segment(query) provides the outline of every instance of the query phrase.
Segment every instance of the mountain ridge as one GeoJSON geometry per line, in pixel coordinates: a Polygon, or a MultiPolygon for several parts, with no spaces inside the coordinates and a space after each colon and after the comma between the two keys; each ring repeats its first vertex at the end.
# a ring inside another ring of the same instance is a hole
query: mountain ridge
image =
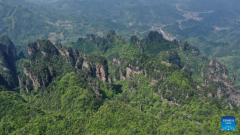
{"type": "MultiPolygon", "coordinates": [[[[210,61],[204,58],[198,49],[185,42],[165,40],[162,35],[157,32],[150,32],[148,36],[140,40],[135,36],[131,37],[129,42],[125,42],[123,38],[119,36],[112,30],[104,37],[95,37],[92,33],[85,38],[81,38],[68,47],[63,46],[59,43],[54,44],[47,40],[38,40],[28,45],[29,58],[26,61],[24,58],[17,61],[20,82],[19,93],[14,91],[10,92],[7,88],[0,86],[0,99],[1,119],[0,126],[5,128],[0,131],[1,134],[23,134],[21,133],[58,134],[105,134],[109,133],[114,134],[122,133],[141,134],[162,134],[173,133],[184,134],[215,133],[222,134],[223,132],[217,128],[221,125],[217,122],[222,114],[233,115],[239,118],[237,97],[238,93],[232,87],[234,79],[229,78],[226,67],[215,61],[210,61]],[[218,124],[212,130],[210,126],[213,122],[218,124]],[[186,125],[179,128],[178,124],[186,125]],[[13,125],[9,124],[10,121],[15,123],[13,125]],[[186,130],[191,127],[195,130],[186,130]],[[194,67],[194,63],[200,64],[194,67]],[[170,132],[168,128],[174,128],[170,132]],[[84,51],[81,54],[78,50],[84,51]],[[16,121],[19,119],[23,121],[16,121]]],[[[239,133],[236,129],[235,133],[239,133]]]]}

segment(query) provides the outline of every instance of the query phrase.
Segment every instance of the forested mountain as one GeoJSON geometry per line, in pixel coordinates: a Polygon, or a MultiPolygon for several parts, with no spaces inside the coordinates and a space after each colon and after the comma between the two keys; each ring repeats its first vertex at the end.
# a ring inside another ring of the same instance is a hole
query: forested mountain
{"type": "Polygon", "coordinates": [[[239,15],[240,13],[238,8],[239,2],[234,0],[226,1],[219,1],[213,0],[204,2],[202,1],[197,1],[193,0],[186,2],[187,1],[179,2],[181,1],[176,2],[174,6],[178,8],[182,12],[185,17],[183,20],[179,20],[175,23],[173,25],[169,25],[163,28],[163,31],[170,34],[178,39],[187,41],[191,44],[198,47],[208,58],[212,59],[216,59],[224,64],[228,67],[230,74],[236,74],[236,82],[235,86],[239,86],[239,48],[239,40],[238,38],[240,33],[239,26],[239,15]]]}
{"type": "Polygon", "coordinates": [[[14,88],[18,86],[17,72],[16,67],[16,63],[15,63],[17,59],[17,55],[15,47],[11,41],[7,36],[3,36],[0,41],[0,77],[1,81],[0,84],[5,86],[9,88],[14,88]]]}
{"type": "MultiPolygon", "coordinates": [[[[19,90],[8,87],[8,84],[1,84],[0,90],[1,110],[0,121],[1,134],[118,134],[225,134],[226,132],[221,131],[220,118],[224,115],[234,115],[238,121],[239,111],[238,92],[233,89],[234,78],[228,77],[227,68],[216,61],[210,61],[202,55],[198,49],[190,45],[186,42],[174,41],[169,41],[163,38],[163,36],[157,32],[151,32],[144,39],[140,40],[135,36],[131,37],[128,43],[120,36],[116,35],[115,31],[111,30],[105,37],[96,37],[92,33],[85,38],[80,38],[74,43],[68,47],[64,47],[59,43],[54,44],[47,40],[36,40],[35,42],[28,44],[28,50],[29,56],[28,60],[24,58],[16,61],[19,83],[19,90]]],[[[1,39],[7,39],[8,43],[12,42],[6,36],[1,39]]],[[[240,130],[238,129],[232,133],[237,134],[240,130]]],[[[11,44],[10,48],[14,48],[11,44]]]]}
{"type": "MultiPolygon", "coordinates": [[[[226,1],[222,0],[125,0],[119,1],[113,0],[0,0],[0,120],[0,134],[118,134],[240,134],[240,129],[230,132],[221,131],[221,116],[235,116],[239,122],[240,91],[238,91],[240,79],[239,60],[239,6],[239,2],[235,0],[226,1]]],[[[237,121],[236,127],[240,125],[237,121]]]]}
{"type": "MultiPolygon", "coordinates": [[[[237,89],[240,81],[239,75],[240,75],[238,54],[239,34],[239,12],[238,8],[240,3],[236,0],[224,1],[226,0],[211,0],[207,1],[203,0],[138,0],[127,0],[123,1],[111,0],[59,0],[55,1],[33,0],[24,1],[22,0],[17,1],[15,0],[1,0],[4,2],[13,6],[20,5],[30,10],[33,14],[38,15],[45,20],[48,25],[47,30],[45,30],[37,37],[40,39],[49,39],[53,42],[62,42],[63,45],[67,45],[74,41],[79,37],[83,37],[87,34],[94,34],[103,37],[109,30],[114,29],[123,37],[128,40],[131,35],[137,35],[140,39],[147,35],[150,30],[156,30],[163,33],[164,37],[171,40],[175,39],[179,39],[183,41],[187,41],[191,44],[198,47],[202,51],[204,55],[210,59],[215,59],[221,62],[227,66],[231,75],[236,74],[236,81],[235,85],[237,89]]],[[[24,43],[35,40],[27,37],[19,37],[16,41],[21,40],[25,40],[24,43]]],[[[26,49],[22,43],[22,48],[27,56],[26,49]]],[[[29,32],[36,35],[35,31],[30,30],[29,32]]],[[[15,42],[15,37],[10,36],[15,42]]],[[[45,24],[41,24],[42,26],[46,26],[45,24]]]]}

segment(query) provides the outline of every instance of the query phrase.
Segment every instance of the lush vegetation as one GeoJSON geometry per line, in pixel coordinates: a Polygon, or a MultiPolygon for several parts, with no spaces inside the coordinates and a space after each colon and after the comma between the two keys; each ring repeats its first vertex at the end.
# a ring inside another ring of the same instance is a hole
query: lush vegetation
{"type": "MultiPolygon", "coordinates": [[[[47,89],[43,90],[34,90],[23,98],[18,94],[14,92],[2,91],[0,92],[1,106],[1,120],[0,124],[1,130],[1,134],[239,134],[239,129],[233,132],[222,132],[220,122],[221,116],[235,116],[237,121],[239,120],[239,111],[236,106],[235,109],[229,109],[228,104],[223,104],[217,99],[211,99],[204,97],[196,98],[187,104],[173,105],[163,101],[159,95],[155,93],[152,88],[148,86],[149,83],[144,76],[137,76],[133,80],[141,79],[141,83],[137,84],[133,92],[129,92],[126,88],[132,81],[127,81],[119,82],[118,85],[122,85],[124,92],[117,94],[113,94],[113,97],[103,98],[104,96],[96,97],[93,91],[79,78],[73,72],[63,77],[61,80],[54,83],[47,89]]],[[[103,92],[107,89],[102,88],[103,92]]],[[[239,123],[235,126],[239,127],[239,123]]]]}
{"type": "Polygon", "coordinates": [[[194,47],[185,42],[169,41],[165,40],[162,35],[156,32],[151,32],[145,39],[139,40],[136,36],[132,36],[129,42],[125,42],[121,36],[116,35],[115,31],[110,31],[105,38],[97,38],[93,35],[88,35],[87,38],[81,38],[71,45],[72,47],[80,50],[86,52],[87,56],[83,55],[70,47],[62,47],[60,43],[53,45],[49,40],[38,40],[28,45],[30,54],[28,60],[23,57],[16,62],[18,68],[17,73],[21,81],[19,89],[8,89],[4,82],[6,79],[0,76],[0,120],[0,134],[105,134],[217,134],[239,134],[240,129],[230,132],[225,132],[221,130],[220,120],[222,116],[235,116],[237,121],[239,120],[239,108],[233,103],[225,102],[228,97],[223,95],[219,98],[216,97],[217,93],[217,88],[226,86],[216,83],[206,86],[202,85],[205,74],[202,78],[201,71],[208,72],[207,64],[208,60],[203,58],[200,52],[194,47]],[[96,76],[97,71],[100,74],[106,74],[102,77],[108,77],[108,82],[103,83],[101,79],[96,76]],[[104,71],[95,66],[101,65],[104,71]],[[208,97],[210,92],[214,97],[208,97]]]}
{"type": "MultiPolygon", "coordinates": [[[[27,56],[27,44],[37,39],[49,39],[53,42],[60,42],[66,46],[81,37],[83,37],[87,34],[93,33],[97,36],[104,37],[110,29],[115,29],[117,33],[123,37],[126,41],[130,39],[131,35],[137,35],[140,39],[144,38],[150,30],[162,30],[166,33],[165,38],[173,37],[182,40],[186,40],[191,44],[198,47],[208,59],[216,59],[227,66],[231,75],[236,74],[236,81],[235,83],[236,89],[240,81],[238,77],[240,73],[238,62],[239,53],[238,49],[239,39],[239,12],[238,8],[239,2],[236,0],[231,0],[231,2],[219,1],[213,0],[205,2],[194,0],[189,1],[183,0],[153,0],[149,1],[141,0],[125,0],[120,2],[116,0],[105,0],[99,1],[95,0],[81,1],[72,1],[60,0],[56,1],[34,0],[28,0],[28,2],[23,0],[1,0],[0,31],[0,36],[7,34],[15,43],[19,54],[22,50],[27,56]],[[176,7],[175,4],[179,4],[179,11],[176,7]]],[[[92,45],[91,48],[85,47],[84,53],[96,49],[92,45]]],[[[102,51],[110,46],[105,46],[102,51]]],[[[135,54],[138,52],[130,52],[135,54]]]]}
{"type": "MultiPolygon", "coordinates": [[[[221,70],[209,66],[209,59],[216,59],[228,65],[231,76],[236,70],[236,76],[240,75],[238,55],[239,31],[238,4],[235,5],[231,2],[219,1],[220,6],[211,5],[217,0],[206,2],[194,0],[178,7],[184,10],[198,11],[215,10],[210,13],[201,13],[197,16],[204,20],[189,19],[182,21],[180,26],[176,21],[185,19],[182,15],[188,13],[179,11],[171,4],[185,2],[185,0],[180,1],[172,0],[151,1],[139,0],[107,0],[69,1],[65,0],[51,1],[42,0],[40,5],[29,3],[23,0],[0,0],[0,36],[7,35],[16,43],[17,54],[9,51],[15,50],[13,44],[7,36],[2,36],[0,47],[0,134],[110,134],[204,134],[221,135],[240,134],[240,129],[230,132],[221,131],[220,121],[222,116],[235,116],[237,122],[240,118],[239,107],[234,103],[230,103],[228,95],[223,93],[219,96],[218,89],[225,90],[229,88],[222,82],[214,82],[215,78],[222,80],[231,85],[231,77],[223,78],[221,70]],[[156,30],[162,29],[173,36],[189,42],[183,42],[175,40],[171,41],[166,40],[163,35],[153,31],[149,33],[149,29],[156,30]],[[223,7],[232,8],[229,12],[223,7]],[[202,55],[199,50],[201,50],[207,58],[202,55]],[[65,46],[54,42],[61,42],[65,46]],[[212,71],[213,79],[209,75],[212,71]],[[192,5],[198,5],[197,9],[192,5]],[[190,45],[198,46],[199,49],[190,45]],[[205,5],[210,3],[210,7],[205,5]]],[[[236,86],[240,83],[237,77],[236,86]]],[[[240,127],[239,121],[235,127],[240,127]]],[[[33,2],[36,0],[27,0],[33,2]]]]}

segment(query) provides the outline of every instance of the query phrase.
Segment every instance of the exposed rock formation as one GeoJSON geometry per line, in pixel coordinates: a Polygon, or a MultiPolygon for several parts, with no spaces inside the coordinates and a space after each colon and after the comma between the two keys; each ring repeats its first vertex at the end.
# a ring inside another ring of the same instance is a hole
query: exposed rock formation
{"type": "Polygon", "coordinates": [[[179,47],[181,51],[189,51],[197,56],[201,57],[202,59],[206,59],[205,58],[201,53],[198,48],[195,47],[191,45],[186,42],[183,42],[183,43],[179,41],[175,41],[177,44],[178,42],[179,47]]]}
{"type": "Polygon", "coordinates": [[[203,70],[202,76],[204,79],[203,87],[211,83],[219,83],[224,85],[222,87],[222,85],[216,90],[218,94],[217,95],[219,99],[221,95],[226,95],[232,93],[233,89],[234,82],[230,79],[228,77],[228,72],[226,67],[222,65],[221,64],[220,62],[213,60],[208,64],[206,65],[205,66],[203,70]]]}
{"type": "Polygon", "coordinates": [[[173,51],[166,51],[164,54],[164,56],[169,62],[170,63],[178,65],[180,67],[181,58],[179,56],[177,52],[173,51]]]}
{"type": "Polygon", "coordinates": [[[114,57],[112,63],[115,65],[120,66],[121,62],[115,58],[114,57]]]}
{"type": "Polygon", "coordinates": [[[153,78],[151,78],[150,86],[152,86],[156,83],[160,81],[153,78]]]}
{"type": "Polygon", "coordinates": [[[88,74],[94,77],[98,77],[97,78],[102,80],[104,82],[108,82],[108,67],[106,59],[100,56],[90,56],[90,58],[88,58],[83,62],[82,67],[83,69],[87,70],[88,74]],[[99,59],[95,61],[94,59],[99,59]]]}
{"type": "Polygon", "coordinates": [[[56,76],[60,76],[70,72],[77,72],[82,75],[80,69],[84,70],[84,77],[88,75],[100,79],[104,82],[108,82],[108,67],[107,62],[105,58],[101,56],[90,56],[86,59],[85,55],[71,48],[66,47],[62,47],[62,45],[58,43],[54,45],[48,40],[39,40],[29,45],[28,49],[30,62],[31,63],[25,64],[23,74],[24,72],[24,77],[20,78],[21,82],[21,86],[27,91],[35,89],[40,87],[43,88],[47,87],[54,79],[56,76]]]}
{"type": "Polygon", "coordinates": [[[135,74],[140,75],[138,74],[143,74],[143,70],[139,70],[138,67],[135,67],[135,71],[134,69],[132,70],[131,68],[127,67],[126,70],[126,77],[130,77],[131,73],[134,77],[135,74]]]}
{"type": "Polygon", "coordinates": [[[141,54],[143,54],[143,48],[141,44],[141,41],[134,35],[133,35],[130,40],[132,42],[138,45],[138,46],[141,50],[141,54]]]}
{"type": "Polygon", "coordinates": [[[240,106],[240,91],[234,90],[230,95],[228,99],[228,101],[235,103],[239,106],[240,106]]]}
{"type": "MultiPolygon", "coordinates": [[[[218,88],[216,90],[216,95],[219,99],[222,96],[226,96],[229,98],[227,99],[229,102],[233,102],[240,106],[240,92],[236,90],[233,89],[234,81],[236,80],[232,77],[233,78],[229,78],[227,68],[220,63],[220,62],[213,60],[208,63],[210,64],[205,65],[202,75],[204,79],[204,81],[203,86],[207,86],[212,83],[214,84],[218,84],[218,88]]],[[[210,96],[209,94],[208,96],[210,96]]]]}
{"type": "Polygon", "coordinates": [[[7,83],[7,87],[13,88],[18,86],[18,80],[16,70],[16,66],[15,62],[17,58],[16,50],[15,47],[11,41],[7,36],[3,36],[0,41],[0,73],[7,83]]]}
{"type": "Polygon", "coordinates": [[[94,34],[91,34],[87,35],[87,37],[90,41],[94,41],[95,39],[95,35],[94,34]]]}
{"type": "Polygon", "coordinates": [[[48,86],[54,79],[56,76],[63,75],[65,71],[69,72],[74,71],[75,67],[77,69],[81,69],[85,58],[85,55],[71,48],[63,47],[58,43],[54,45],[48,40],[38,40],[33,43],[29,44],[28,48],[30,63],[26,63],[24,66],[24,72],[23,70],[24,76],[20,78],[19,78],[21,82],[21,86],[27,91],[35,89],[40,87],[44,88],[48,86]]]}

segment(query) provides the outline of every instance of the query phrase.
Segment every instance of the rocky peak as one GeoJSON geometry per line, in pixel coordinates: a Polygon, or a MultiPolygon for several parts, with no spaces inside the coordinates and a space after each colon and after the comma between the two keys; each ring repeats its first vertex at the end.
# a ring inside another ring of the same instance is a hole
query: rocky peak
{"type": "Polygon", "coordinates": [[[95,39],[95,35],[94,34],[91,34],[87,35],[87,37],[90,41],[94,41],[95,39]]]}
{"type": "Polygon", "coordinates": [[[222,73],[222,77],[226,79],[228,78],[228,73],[227,68],[223,65],[221,65],[221,63],[215,60],[211,60],[209,64],[209,65],[214,69],[210,71],[213,72],[215,71],[213,70],[218,71],[220,71],[222,73]]]}
{"type": "Polygon", "coordinates": [[[108,63],[106,59],[104,57],[96,55],[91,55],[83,62],[82,67],[82,69],[87,71],[89,75],[94,76],[92,77],[97,77],[97,78],[102,80],[104,82],[108,82],[108,74],[109,76],[108,69],[108,63]]]}
{"type": "Polygon", "coordinates": [[[26,59],[26,58],[23,52],[21,51],[18,56],[19,59],[26,59]]]}
{"type": "Polygon", "coordinates": [[[0,45],[0,74],[2,74],[2,76],[8,84],[9,87],[12,88],[17,87],[18,85],[18,81],[16,67],[15,61],[16,61],[17,56],[15,47],[11,40],[6,36],[4,36],[1,38],[0,45]]]}
{"type": "Polygon", "coordinates": [[[17,54],[16,49],[14,45],[8,36],[4,35],[5,36],[2,36],[0,43],[4,45],[8,48],[7,53],[12,53],[13,56],[16,60],[17,54]]]}
{"type": "Polygon", "coordinates": [[[184,42],[178,42],[179,46],[181,51],[190,51],[195,54],[198,55],[200,54],[200,51],[195,47],[191,45],[187,42],[186,41],[184,42]]]}
{"type": "Polygon", "coordinates": [[[164,39],[163,36],[163,35],[156,31],[152,31],[148,34],[147,39],[149,41],[158,41],[158,42],[164,39]]]}
{"type": "MultiPolygon", "coordinates": [[[[204,80],[203,85],[204,86],[215,85],[215,94],[219,99],[221,96],[225,96],[228,97],[227,100],[229,102],[236,103],[239,107],[240,105],[240,93],[239,91],[234,89],[233,87],[235,79],[235,77],[234,76],[230,78],[228,74],[228,71],[226,67],[219,62],[215,60],[211,60],[209,63],[205,64],[205,65],[202,71],[202,76],[204,80]]],[[[210,97],[214,97],[212,93],[208,93],[209,98],[210,97]]]]}
{"type": "Polygon", "coordinates": [[[116,36],[116,34],[114,30],[110,30],[106,36],[106,39],[109,39],[113,37],[114,36],[116,36]]]}
{"type": "Polygon", "coordinates": [[[140,40],[136,37],[138,36],[132,35],[130,41],[131,42],[135,43],[136,44],[140,44],[140,40]]]}
{"type": "Polygon", "coordinates": [[[207,77],[210,78],[208,79],[214,79],[215,80],[212,81],[216,81],[216,78],[215,79],[214,78],[215,77],[219,77],[219,79],[228,79],[228,71],[226,67],[219,62],[215,60],[211,60],[208,65],[207,64],[205,68],[207,68],[208,74],[208,75],[212,75],[207,77]]]}
{"type": "Polygon", "coordinates": [[[225,96],[231,94],[234,90],[233,88],[234,82],[235,81],[229,78],[228,77],[228,72],[226,67],[219,62],[215,60],[213,60],[204,66],[204,67],[202,71],[202,76],[204,80],[203,85],[203,86],[207,86],[211,84],[214,84],[219,87],[216,89],[218,98],[222,97],[220,96],[225,96]]]}
{"type": "Polygon", "coordinates": [[[58,55],[59,53],[59,52],[55,46],[54,46],[50,40],[38,40],[33,43],[28,44],[28,49],[29,57],[31,61],[35,61],[41,59],[43,57],[50,57],[54,55],[58,55]]]}
{"type": "Polygon", "coordinates": [[[197,56],[201,57],[204,61],[205,59],[205,57],[201,54],[200,50],[196,47],[191,45],[187,42],[185,41],[186,42],[175,41],[177,40],[173,41],[173,42],[178,44],[181,51],[188,51],[196,55],[197,56]]]}
{"type": "Polygon", "coordinates": [[[130,41],[131,42],[138,45],[138,46],[141,50],[141,54],[143,54],[143,48],[141,44],[141,41],[136,37],[138,36],[132,35],[130,41]]]}
{"type": "Polygon", "coordinates": [[[108,68],[107,61],[104,57],[96,55],[87,57],[86,59],[85,55],[70,47],[63,47],[59,42],[53,45],[50,41],[44,40],[39,40],[29,45],[29,51],[30,57],[29,55],[30,63],[24,64],[24,69],[23,71],[24,75],[21,79],[21,85],[26,91],[30,91],[37,88],[44,88],[48,86],[55,78],[69,72],[74,72],[78,73],[84,71],[84,74],[89,73],[87,74],[91,76],[100,79],[104,82],[108,82],[108,68]]]}
{"type": "Polygon", "coordinates": [[[21,86],[26,89],[25,90],[29,91],[40,87],[46,87],[53,81],[55,77],[60,75],[60,76],[64,74],[64,72],[72,72],[76,70],[74,69],[81,69],[84,60],[85,55],[79,52],[78,51],[68,47],[62,47],[61,43],[57,43],[54,45],[48,40],[37,40],[37,41],[28,45],[29,48],[28,48],[30,63],[26,63],[24,66],[23,74],[25,75],[20,78],[21,84],[21,86]]]}
{"type": "Polygon", "coordinates": [[[236,90],[234,90],[229,96],[228,101],[236,104],[239,106],[240,106],[240,91],[236,90]]]}

